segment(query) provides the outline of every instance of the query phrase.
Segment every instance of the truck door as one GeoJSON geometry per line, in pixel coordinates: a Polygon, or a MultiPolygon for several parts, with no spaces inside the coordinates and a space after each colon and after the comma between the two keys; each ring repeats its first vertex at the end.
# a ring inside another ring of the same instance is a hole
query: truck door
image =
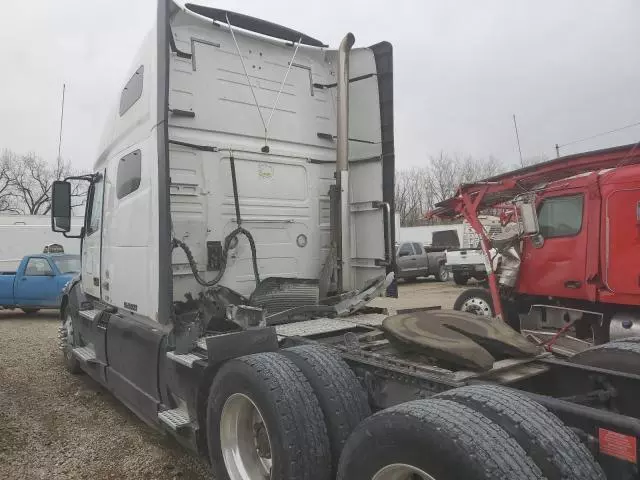
{"type": "Polygon", "coordinates": [[[45,307],[46,306],[55,306],[58,293],[58,288],[54,272],[47,258],[39,257],[30,257],[23,272],[16,275],[15,296],[15,301],[17,305],[45,307]]]}
{"type": "Polygon", "coordinates": [[[400,274],[404,278],[413,276],[417,268],[417,261],[416,256],[411,243],[407,242],[401,244],[398,250],[398,254],[396,260],[400,274]]]}
{"type": "Polygon", "coordinates": [[[421,272],[427,272],[432,269],[429,263],[430,259],[428,254],[425,250],[423,246],[418,243],[413,243],[414,250],[416,253],[416,268],[421,272]]]}
{"type": "Polygon", "coordinates": [[[101,282],[100,284],[102,223],[104,184],[104,172],[97,181],[90,188],[87,207],[86,228],[82,246],[82,287],[84,292],[96,298],[101,298],[101,282]]]}
{"type": "Polygon", "coordinates": [[[587,228],[587,197],[582,191],[566,191],[543,199],[538,208],[540,235],[536,237],[526,238],[524,242],[523,258],[517,291],[524,294],[581,299],[587,299],[586,268],[587,228]]]}
{"type": "Polygon", "coordinates": [[[640,256],[637,249],[640,245],[640,189],[629,186],[622,188],[618,187],[606,196],[605,211],[606,218],[604,231],[605,235],[604,252],[604,282],[609,289],[616,294],[625,294],[638,295],[640,291],[640,256]]]}

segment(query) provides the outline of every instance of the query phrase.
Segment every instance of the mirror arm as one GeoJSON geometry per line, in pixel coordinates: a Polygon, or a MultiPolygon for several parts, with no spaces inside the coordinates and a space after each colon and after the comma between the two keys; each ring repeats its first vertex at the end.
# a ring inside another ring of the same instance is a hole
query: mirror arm
{"type": "Polygon", "coordinates": [[[89,174],[77,176],[71,176],[64,178],[64,181],[74,180],[78,180],[87,181],[91,183],[95,183],[101,176],[101,174],[99,173],[95,173],[93,174],[89,174]]]}

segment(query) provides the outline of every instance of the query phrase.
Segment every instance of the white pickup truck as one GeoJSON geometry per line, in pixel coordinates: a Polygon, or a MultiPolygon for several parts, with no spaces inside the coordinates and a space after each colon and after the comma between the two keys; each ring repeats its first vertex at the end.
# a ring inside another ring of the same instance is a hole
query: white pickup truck
{"type": "Polygon", "coordinates": [[[464,249],[462,250],[447,251],[446,260],[447,267],[452,273],[454,280],[457,285],[466,285],[470,278],[474,278],[479,281],[484,281],[487,277],[487,270],[485,262],[486,258],[481,249],[464,249]]]}
{"type": "MultiPolygon", "coordinates": [[[[484,281],[487,277],[487,267],[488,261],[479,246],[479,237],[473,230],[469,224],[465,221],[461,248],[457,249],[447,249],[446,258],[446,263],[447,267],[452,273],[455,283],[459,285],[466,285],[470,278],[474,278],[479,281],[484,281]]],[[[502,228],[497,217],[488,216],[479,217],[489,236],[502,232],[502,228]]]]}

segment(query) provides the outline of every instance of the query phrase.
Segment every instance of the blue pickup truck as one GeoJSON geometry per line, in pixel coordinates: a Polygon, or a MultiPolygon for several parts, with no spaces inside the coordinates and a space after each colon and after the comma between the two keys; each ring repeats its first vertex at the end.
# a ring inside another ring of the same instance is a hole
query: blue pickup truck
{"type": "Polygon", "coordinates": [[[35,254],[24,256],[16,272],[0,272],[0,308],[10,309],[19,308],[26,313],[34,313],[43,308],[59,308],[61,300],[61,292],[67,282],[77,275],[80,270],[80,256],[65,254],[35,254]]]}

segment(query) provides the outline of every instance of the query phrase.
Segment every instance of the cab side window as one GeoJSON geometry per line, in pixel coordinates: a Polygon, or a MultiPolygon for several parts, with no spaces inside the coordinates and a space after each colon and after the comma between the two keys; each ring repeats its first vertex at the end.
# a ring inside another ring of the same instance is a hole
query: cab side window
{"type": "Polygon", "coordinates": [[[398,256],[407,256],[414,255],[413,249],[412,248],[411,243],[405,243],[401,245],[401,246],[398,253],[398,256]]]}
{"type": "Polygon", "coordinates": [[[417,255],[422,255],[423,253],[423,248],[420,244],[416,243],[413,243],[413,248],[417,255]]]}
{"type": "Polygon", "coordinates": [[[91,199],[91,207],[87,225],[87,236],[89,236],[95,232],[100,230],[102,214],[104,183],[104,178],[102,175],[94,184],[91,199]]]}
{"type": "Polygon", "coordinates": [[[116,186],[117,198],[122,199],[139,188],[141,180],[141,150],[136,150],[123,157],[118,164],[116,186]]]}
{"type": "Polygon", "coordinates": [[[25,276],[49,276],[54,274],[47,260],[43,258],[30,258],[25,269],[25,276]]]}
{"type": "Polygon", "coordinates": [[[575,236],[580,232],[582,225],[584,196],[580,195],[562,196],[549,198],[543,201],[538,212],[540,233],[546,239],[551,238],[575,236]]]}

